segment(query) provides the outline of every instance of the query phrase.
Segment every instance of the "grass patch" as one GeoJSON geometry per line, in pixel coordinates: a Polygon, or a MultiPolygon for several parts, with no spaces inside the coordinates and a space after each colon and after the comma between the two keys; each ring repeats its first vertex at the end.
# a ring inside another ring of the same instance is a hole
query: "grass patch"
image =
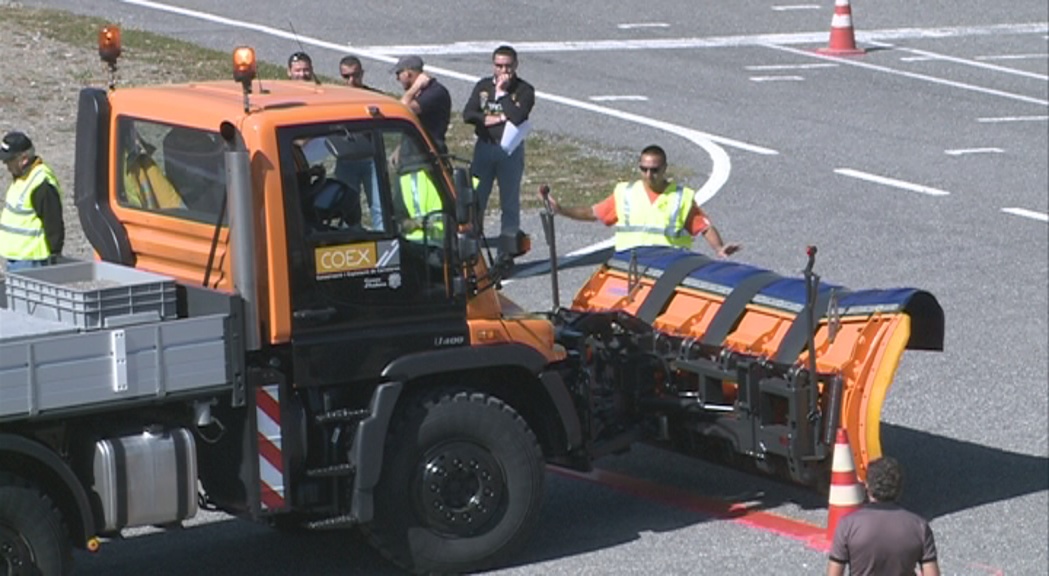
{"type": "MultiPolygon", "coordinates": [[[[522,185],[522,206],[537,207],[536,189],[542,184],[549,184],[559,199],[569,204],[589,204],[606,197],[617,181],[634,177],[633,160],[623,161],[624,152],[604,149],[594,144],[547,132],[534,131],[527,141],[526,169],[522,185]]],[[[231,54],[199,46],[185,41],[127,27],[121,24],[123,53],[119,65],[118,84],[133,85],[176,83],[230,78],[231,54]]],[[[23,29],[45,36],[80,50],[96,51],[99,28],[115,22],[54,10],[11,5],[4,7],[5,16],[17,21],[23,29]]],[[[450,153],[461,158],[471,158],[474,141],[473,126],[461,122],[457,107],[453,104],[453,119],[447,137],[450,153]]],[[[103,83],[109,78],[104,66],[100,62],[97,70],[72,69],[69,81],[82,85],[103,83]]],[[[260,78],[284,78],[286,74],[283,66],[259,61],[260,78]]],[[[321,83],[338,83],[342,80],[320,75],[321,83]]],[[[493,192],[490,207],[498,206],[498,192],[493,192]]]]}

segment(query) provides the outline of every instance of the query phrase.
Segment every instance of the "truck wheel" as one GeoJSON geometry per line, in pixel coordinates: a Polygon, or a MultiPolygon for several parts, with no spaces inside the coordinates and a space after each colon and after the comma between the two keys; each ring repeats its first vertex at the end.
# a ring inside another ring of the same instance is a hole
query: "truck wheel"
{"type": "Polygon", "coordinates": [[[72,550],[60,514],[50,499],[27,482],[9,474],[0,473],[0,574],[11,576],[65,576],[72,571],[72,550]]]}
{"type": "Polygon", "coordinates": [[[442,395],[409,407],[391,429],[386,448],[383,472],[377,488],[374,520],[366,529],[374,546],[395,563],[415,573],[473,572],[499,563],[511,555],[528,539],[540,512],[545,469],[542,454],[536,438],[524,420],[513,409],[501,401],[486,394],[462,392],[442,395]]]}

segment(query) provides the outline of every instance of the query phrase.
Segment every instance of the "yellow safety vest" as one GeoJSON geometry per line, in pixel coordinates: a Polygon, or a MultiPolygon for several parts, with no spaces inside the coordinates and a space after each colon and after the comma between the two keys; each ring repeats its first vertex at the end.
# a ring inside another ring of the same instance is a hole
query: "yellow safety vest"
{"type": "Polygon", "coordinates": [[[124,179],[124,189],[126,198],[129,205],[153,210],[174,208],[185,209],[186,207],[175,187],[166,177],[150,156],[143,154],[129,153],[126,159],[124,179]]]}
{"type": "MultiPolygon", "coordinates": [[[[402,197],[410,218],[417,219],[422,223],[423,215],[441,211],[443,205],[438,190],[428,174],[423,169],[400,176],[400,185],[402,197]]],[[[429,237],[443,243],[443,219],[433,215],[429,220],[431,232],[429,237]]],[[[420,242],[424,239],[424,230],[420,228],[406,234],[407,239],[420,242]]]]}
{"type": "Polygon", "coordinates": [[[617,217],[615,240],[616,251],[624,250],[639,246],[671,246],[683,248],[691,248],[692,238],[687,226],[687,218],[694,200],[695,191],[689,188],[671,183],[655,202],[651,202],[642,181],[636,181],[632,183],[621,182],[615,187],[614,194],[617,217]]]}
{"type": "Polygon", "coordinates": [[[0,255],[9,260],[46,260],[51,254],[42,222],[35,212],[32,202],[32,192],[46,181],[55,188],[61,201],[63,195],[57,179],[51,168],[38,159],[26,174],[14,180],[7,190],[3,210],[0,214],[0,255]]]}

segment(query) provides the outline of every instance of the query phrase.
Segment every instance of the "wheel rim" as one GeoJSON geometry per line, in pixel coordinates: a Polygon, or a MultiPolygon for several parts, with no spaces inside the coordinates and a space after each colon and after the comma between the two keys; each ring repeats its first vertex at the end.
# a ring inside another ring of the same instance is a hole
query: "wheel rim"
{"type": "Polygon", "coordinates": [[[0,524],[0,576],[18,576],[30,574],[34,565],[34,561],[32,551],[25,539],[16,531],[0,524]]]}
{"type": "Polygon", "coordinates": [[[488,450],[470,442],[453,442],[437,446],[427,451],[421,460],[415,483],[417,502],[422,518],[436,531],[456,537],[472,536],[483,532],[499,518],[505,510],[503,503],[506,485],[505,475],[497,460],[488,450]]]}

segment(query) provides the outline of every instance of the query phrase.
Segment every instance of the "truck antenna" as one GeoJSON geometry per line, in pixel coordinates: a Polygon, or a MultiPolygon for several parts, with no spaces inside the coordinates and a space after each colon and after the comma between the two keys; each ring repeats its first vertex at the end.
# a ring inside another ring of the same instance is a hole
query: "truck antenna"
{"type": "MultiPolygon", "coordinates": [[[[297,44],[298,44],[300,53],[306,54],[304,47],[298,34],[293,25],[291,19],[288,20],[289,28],[293,35],[297,44]]],[[[310,60],[311,76],[315,84],[320,85],[320,81],[316,74],[315,70],[313,69],[313,65],[312,60],[310,60]]]]}

